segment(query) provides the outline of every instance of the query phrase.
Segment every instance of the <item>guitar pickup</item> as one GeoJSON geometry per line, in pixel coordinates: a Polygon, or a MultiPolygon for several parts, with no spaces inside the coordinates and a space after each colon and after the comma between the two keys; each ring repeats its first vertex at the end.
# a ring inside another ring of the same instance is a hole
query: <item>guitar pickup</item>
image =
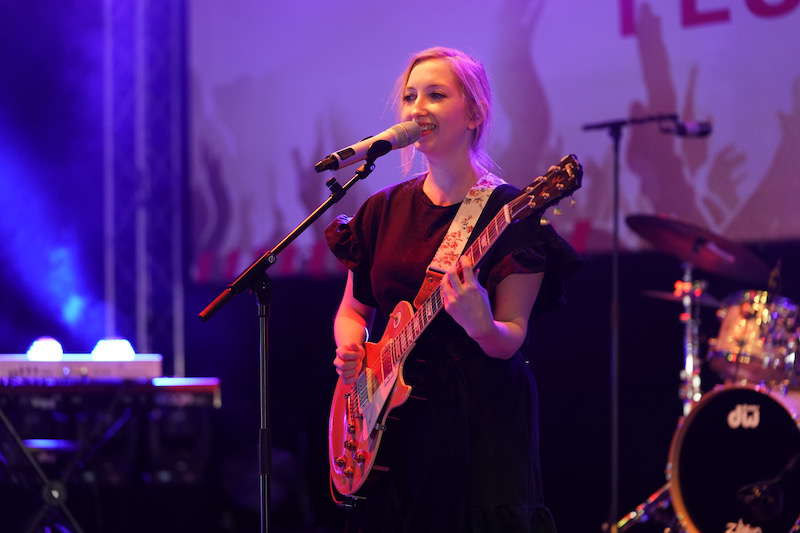
{"type": "Polygon", "coordinates": [[[356,387],[358,398],[359,410],[363,410],[367,403],[371,401],[371,394],[369,390],[368,380],[368,373],[372,371],[368,369],[357,378],[356,387]]]}
{"type": "Polygon", "coordinates": [[[359,404],[362,410],[366,407],[367,404],[374,401],[374,395],[379,385],[378,380],[374,372],[371,368],[367,367],[357,380],[357,385],[356,383],[359,399],[359,404]]]}
{"type": "Polygon", "coordinates": [[[366,384],[369,402],[372,402],[374,399],[374,395],[380,384],[378,379],[375,373],[371,368],[367,368],[365,373],[366,375],[366,384]]]}

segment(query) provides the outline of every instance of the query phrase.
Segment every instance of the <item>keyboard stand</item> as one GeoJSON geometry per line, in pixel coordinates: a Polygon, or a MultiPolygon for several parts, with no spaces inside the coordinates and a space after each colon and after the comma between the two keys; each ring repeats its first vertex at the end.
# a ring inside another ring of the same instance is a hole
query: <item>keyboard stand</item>
{"type": "Polygon", "coordinates": [[[0,421],[11,438],[13,444],[24,457],[26,462],[33,468],[41,485],[41,494],[43,503],[31,521],[25,533],[34,533],[36,529],[52,510],[57,510],[65,517],[73,529],[73,533],[84,533],[82,529],[66,505],[67,494],[64,486],[61,482],[50,480],[25,444],[2,409],[0,407],[0,421]]]}

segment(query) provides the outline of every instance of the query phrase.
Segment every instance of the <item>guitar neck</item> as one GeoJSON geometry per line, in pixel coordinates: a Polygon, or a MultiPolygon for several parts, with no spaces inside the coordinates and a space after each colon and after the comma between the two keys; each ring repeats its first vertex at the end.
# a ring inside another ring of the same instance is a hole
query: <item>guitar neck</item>
{"type": "MultiPolygon", "coordinates": [[[[436,287],[431,293],[415,311],[413,317],[397,335],[390,341],[387,351],[391,358],[384,361],[384,366],[393,364],[395,366],[401,363],[419,337],[422,333],[443,308],[443,302],[440,287],[436,287]]],[[[463,254],[471,259],[473,265],[478,265],[488,251],[510,224],[511,218],[512,201],[501,209],[468,248],[463,254]]]]}

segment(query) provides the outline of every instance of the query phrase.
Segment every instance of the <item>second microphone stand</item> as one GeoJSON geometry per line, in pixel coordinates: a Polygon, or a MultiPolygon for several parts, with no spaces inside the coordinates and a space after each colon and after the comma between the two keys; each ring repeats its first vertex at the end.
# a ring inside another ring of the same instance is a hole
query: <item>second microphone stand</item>
{"type": "Polygon", "coordinates": [[[610,459],[611,475],[611,500],[609,522],[612,526],[612,533],[616,533],[616,519],[618,515],[619,469],[619,307],[619,259],[620,177],[620,147],[623,127],[653,122],[678,122],[677,114],[671,113],[585,124],[582,130],[596,130],[603,129],[608,130],[613,142],[613,166],[612,253],[611,295],[610,316],[611,341],[610,372],[611,398],[611,455],[610,459]]]}

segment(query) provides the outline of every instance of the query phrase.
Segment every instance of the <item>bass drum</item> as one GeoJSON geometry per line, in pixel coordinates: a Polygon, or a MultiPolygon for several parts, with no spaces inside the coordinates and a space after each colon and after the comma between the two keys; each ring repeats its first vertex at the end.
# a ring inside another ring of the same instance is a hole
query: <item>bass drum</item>
{"type": "Polygon", "coordinates": [[[800,438],[795,407],[791,406],[789,397],[768,393],[756,386],[728,386],[718,388],[704,396],[680,424],[672,440],[667,474],[673,507],[680,522],[688,533],[788,533],[800,518],[800,496],[795,489],[800,484],[787,477],[800,475],[794,471],[784,476],[784,482],[774,484],[770,492],[758,498],[747,497],[749,485],[772,480],[789,469],[800,453],[800,438]]]}

